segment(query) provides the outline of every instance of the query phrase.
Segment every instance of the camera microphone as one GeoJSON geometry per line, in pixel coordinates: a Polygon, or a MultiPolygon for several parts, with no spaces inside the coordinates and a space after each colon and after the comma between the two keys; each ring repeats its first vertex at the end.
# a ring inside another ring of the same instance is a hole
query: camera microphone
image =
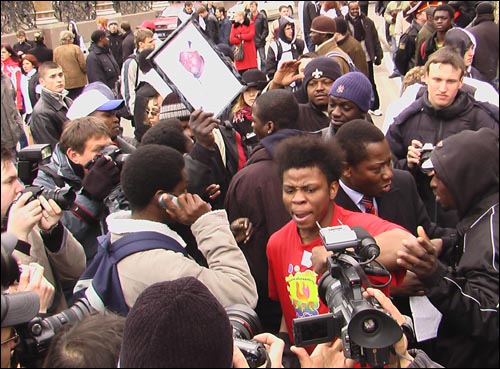
{"type": "Polygon", "coordinates": [[[378,257],[380,253],[380,249],[373,237],[363,228],[359,226],[355,226],[351,229],[356,233],[358,240],[360,240],[359,244],[356,248],[356,252],[362,259],[367,260],[372,260],[378,257]]]}

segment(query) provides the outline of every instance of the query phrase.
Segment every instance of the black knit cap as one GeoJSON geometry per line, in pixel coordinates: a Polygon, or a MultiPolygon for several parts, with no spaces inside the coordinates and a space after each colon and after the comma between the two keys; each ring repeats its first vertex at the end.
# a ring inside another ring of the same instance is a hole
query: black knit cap
{"type": "Polygon", "coordinates": [[[126,320],[120,358],[120,368],[151,368],[155,367],[190,368],[228,368],[232,366],[233,352],[233,344],[232,327],[225,310],[205,285],[192,276],[171,281],[156,283],[145,289],[137,299],[126,320]]]}
{"type": "Polygon", "coordinates": [[[337,61],[332,58],[325,56],[321,56],[313,59],[307,64],[304,70],[304,85],[307,89],[307,86],[312,79],[317,79],[325,77],[330,79],[334,81],[339,78],[342,74],[340,67],[337,61]]]}

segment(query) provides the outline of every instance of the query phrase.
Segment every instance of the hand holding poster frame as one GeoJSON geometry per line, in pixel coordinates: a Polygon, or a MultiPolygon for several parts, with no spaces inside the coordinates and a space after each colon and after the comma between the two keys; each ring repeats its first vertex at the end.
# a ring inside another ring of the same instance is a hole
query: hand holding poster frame
{"type": "Polygon", "coordinates": [[[198,23],[194,20],[190,20],[179,27],[166,39],[162,45],[149,56],[155,69],[174,92],[178,94],[185,105],[191,112],[196,109],[201,109],[205,111],[214,113],[217,118],[235,98],[247,88],[237,72],[222,53],[218,51],[214,43],[204,35],[198,23]]]}

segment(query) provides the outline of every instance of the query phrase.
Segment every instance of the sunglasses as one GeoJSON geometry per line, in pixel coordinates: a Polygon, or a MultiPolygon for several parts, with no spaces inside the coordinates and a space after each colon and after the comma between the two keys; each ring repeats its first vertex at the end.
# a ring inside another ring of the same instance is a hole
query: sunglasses
{"type": "Polygon", "coordinates": [[[10,342],[13,341],[17,344],[19,340],[19,336],[16,330],[14,329],[13,328],[12,335],[12,336],[4,341],[1,342],[1,346],[5,345],[5,344],[10,342]]]}
{"type": "Polygon", "coordinates": [[[160,111],[154,110],[145,109],[147,110],[145,111],[147,115],[149,115],[156,116],[160,114],[160,111]]]}

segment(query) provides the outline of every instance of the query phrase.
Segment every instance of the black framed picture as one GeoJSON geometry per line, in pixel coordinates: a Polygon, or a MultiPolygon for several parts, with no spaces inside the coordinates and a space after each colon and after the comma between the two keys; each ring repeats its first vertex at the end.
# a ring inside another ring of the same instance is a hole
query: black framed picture
{"type": "Polygon", "coordinates": [[[154,68],[166,82],[172,90],[178,94],[185,105],[191,111],[198,109],[214,113],[217,118],[246,87],[238,73],[222,53],[217,50],[215,44],[204,35],[198,23],[194,20],[190,20],[179,27],[165,40],[163,44],[150,55],[154,68]]]}

